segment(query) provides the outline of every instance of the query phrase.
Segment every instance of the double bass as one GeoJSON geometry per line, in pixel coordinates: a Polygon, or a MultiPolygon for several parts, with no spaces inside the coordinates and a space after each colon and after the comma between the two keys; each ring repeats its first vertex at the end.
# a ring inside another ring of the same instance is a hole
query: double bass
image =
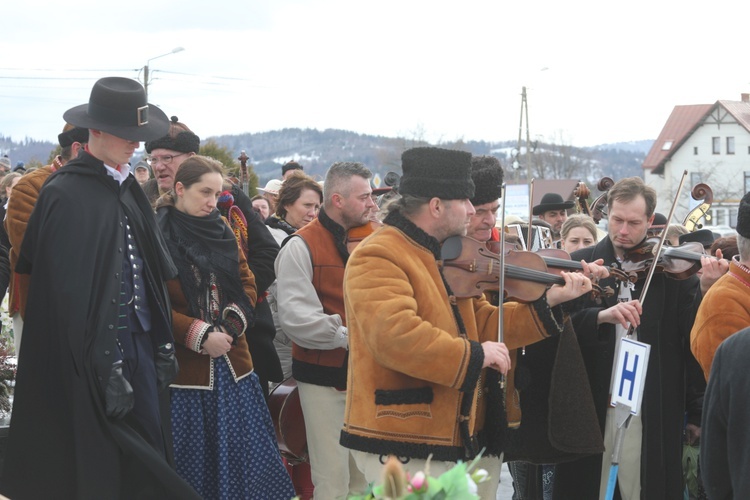
{"type": "Polygon", "coordinates": [[[249,196],[249,176],[248,171],[247,162],[249,158],[246,154],[245,150],[242,150],[240,156],[237,158],[240,162],[240,179],[241,185],[243,192],[249,196]]]}
{"type": "Polygon", "coordinates": [[[687,214],[682,224],[691,232],[702,229],[704,225],[700,222],[703,218],[707,221],[711,220],[711,216],[709,210],[713,201],[713,191],[706,183],[699,183],[694,186],[691,191],[691,197],[696,201],[701,200],[701,203],[687,214]]]}

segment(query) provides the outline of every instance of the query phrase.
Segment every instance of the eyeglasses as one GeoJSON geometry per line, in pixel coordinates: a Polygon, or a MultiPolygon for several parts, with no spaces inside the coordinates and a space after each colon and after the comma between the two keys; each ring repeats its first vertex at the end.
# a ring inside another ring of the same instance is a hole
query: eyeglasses
{"type": "Polygon", "coordinates": [[[160,162],[164,165],[170,165],[174,158],[188,154],[189,153],[179,153],[181,154],[174,155],[152,156],[146,157],[146,161],[148,165],[152,166],[160,162]]]}

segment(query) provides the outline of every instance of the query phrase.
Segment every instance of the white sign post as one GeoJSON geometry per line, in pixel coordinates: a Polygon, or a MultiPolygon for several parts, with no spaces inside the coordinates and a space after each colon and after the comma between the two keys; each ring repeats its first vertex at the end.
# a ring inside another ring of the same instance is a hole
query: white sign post
{"type": "Polygon", "coordinates": [[[619,460],[626,430],[629,424],[631,416],[640,414],[650,351],[650,345],[622,337],[614,366],[614,375],[611,390],[611,406],[615,407],[615,419],[617,426],[617,431],[605,499],[613,500],[619,467],[619,460]]]}

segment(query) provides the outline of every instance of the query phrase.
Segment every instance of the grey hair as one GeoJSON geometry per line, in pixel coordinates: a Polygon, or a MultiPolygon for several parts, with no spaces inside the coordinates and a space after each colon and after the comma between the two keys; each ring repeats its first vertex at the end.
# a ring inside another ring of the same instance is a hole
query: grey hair
{"type": "Polygon", "coordinates": [[[387,211],[389,214],[396,211],[406,217],[412,216],[418,213],[432,198],[416,196],[407,194],[403,194],[396,198],[390,201],[387,206],[387,211]]]}
{"type": "Polygon", "coordinates": [[[359,162],[335,162],[327,171],[323,187],[324,206],[329,204],[333,194],[337,193],[347,198],[350,193],[350,185],[349,180],[354,176],[358,176],[368,180],[372,177],[372,172],[363,164],[359,162]]]}
{"type": "Polygon", "coordinates": [[[750,261],[750,238],[744,237],[738,233],[736,239],[737,237],[737,244],[739,255],[740,260],[746,262],[750,261]]]}

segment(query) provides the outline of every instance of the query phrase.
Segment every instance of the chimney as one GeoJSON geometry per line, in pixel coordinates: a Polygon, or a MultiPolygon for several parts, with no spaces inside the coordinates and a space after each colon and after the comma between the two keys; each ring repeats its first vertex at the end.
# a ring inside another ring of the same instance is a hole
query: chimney
{"type": "Polygon", "coordinates": [[[741,101],[744,103],[750,103],[750,93],[741,93],[741,101]]]}

